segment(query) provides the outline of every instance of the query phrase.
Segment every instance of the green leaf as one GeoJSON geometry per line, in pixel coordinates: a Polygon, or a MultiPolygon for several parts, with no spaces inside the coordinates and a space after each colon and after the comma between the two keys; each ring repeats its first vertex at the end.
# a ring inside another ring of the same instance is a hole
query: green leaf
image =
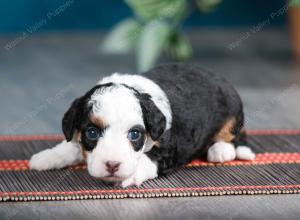
{"type": "Polygon", "coordinates": [[[289,0],[289,6],[292,7],[299,7],[300,5],[300,0],[289,0]]]}
{"type": "Polygon", "coordinates": [[[170,33],[170,27],[164,22],[156,20],[153,21],[148,23],[143,30],[140,39],[137,50],[137,59],[138,71],[142,72],[146,71],[152,67],[155,63],[159,57],[165,46],[170,33]]]}
{"type": "Polygon", "coordinates": [[[168,50],[172,58],[173,58],[179,61],[185,61],[191,57],[193,53],[192,47],[190,43],[186,37],[175,32],[171,39],[168,46],[168,50]]]}
{"type": "Polygon", "coordinates": [[[198,8],[201,12],[208,13],[214,10],[222,1],[223,0],[196,0],[197,6],[198,8]]]}
{"type": "Polygon", "coordinates": [[[111,32],[107,35],[103,41],[100,46],[100,51],[104,53],[117,54],[123,54],[128,52],[134,48],[135,47],[139,37],[141,31],[141,27],[139,23],[133,19],[126,19],[115,26],[111,32]]]}
{"type": "Polygon", "coordinates": [[[153,19],[173,18],[184,14],[186,9],[187,4],[187,0],[125,0],[128,5],[133,9],[136,15],[146,21],[149,21],[153,19]]]}
{"type": "Polygon", "coordinates": [[[177,31],[175,31],[170,34],[170,35],[166,49],[169,55],[174,59],[178,61],[185,61],[191,57],[193,53],[192,47],[190,43],[186,37],[184,35],[177,31]]]}

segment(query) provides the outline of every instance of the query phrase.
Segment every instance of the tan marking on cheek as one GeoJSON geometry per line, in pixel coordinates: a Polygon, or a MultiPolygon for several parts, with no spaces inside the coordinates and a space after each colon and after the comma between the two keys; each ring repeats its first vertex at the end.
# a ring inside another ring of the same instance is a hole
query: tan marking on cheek
{"type": "Polygon", "coordinates": [[[77,135],[77,142],[80,143],[81,143],[81,135],[82,137],[81,132],[78,132],[77,135]]]}
{"type": "Polygon", "coordinates": [[[160,143],[157,141],[154,142],[154,147],[160,148],[158,147],[160,147],[160,143]]]}
{"type": "Polygon", "coordinates": [[[85,161],[87,160],[87,153],[82,145],[81,146],[82,154],[85,161]]]}
{"type": "Polygon", "coordinates": [[[81,132],[78,132],[77,140],[81,148],[81,150],[83,157],[86,162],[87,159],[87,153],[85,149],[82,144],[81,139],[81,132]]]}
{"type": "Polygon", "coordinates": [[[107,124],[103,118],[94,116],[93,114],[90,118],[91,121],[96,125],[101,128],[103,128],[107,127],[107,124]]]}
{"type": "Polygon", "coordinates": [[[232,132],[236,123],[236,122],[235,118],[230,118],[232,119],[227,120],[221,129],[215,137],[214,140],[216,141],[220,141],[231,142],[235,137],[235,136],[232,132]]]}
{"type": "MultiPolygon", "coordinates": [[[[160,142],[158,141],[153,141],[152,144],[153,142],[153,147],[155,147],[159,148],[160,146],[160,142]]],[[[146,136],[147,140],[145,141],[148,142],[146,141],[151,139],[151,137],[147,132],[146,136]]]]}

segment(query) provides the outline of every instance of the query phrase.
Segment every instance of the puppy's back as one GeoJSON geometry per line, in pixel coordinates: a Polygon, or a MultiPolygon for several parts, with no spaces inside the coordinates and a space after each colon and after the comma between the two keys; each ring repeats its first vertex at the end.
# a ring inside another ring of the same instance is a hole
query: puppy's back
{"type": "MultiPolygon", "coordinates": [[[[169,100],[171,107],[173,120],[171,129],[174,136],[176,136],[176,142],[178,154],[184,155],[187,150],[194,151],[196,145],[198,150],[209,145],[213,138],[228,120],[234,119],[237,126],[242,127],[243,123],[243,110],[242,103],[238,94],[234,88],[223,78],[207,71],[196,65],[180,64],[165,64],[152,69],[143,75],[152,80],[159,85],[166,94],[169,100]]],[[[185,158],[181,156],[182,163],[191,158],[185,158]]]]}

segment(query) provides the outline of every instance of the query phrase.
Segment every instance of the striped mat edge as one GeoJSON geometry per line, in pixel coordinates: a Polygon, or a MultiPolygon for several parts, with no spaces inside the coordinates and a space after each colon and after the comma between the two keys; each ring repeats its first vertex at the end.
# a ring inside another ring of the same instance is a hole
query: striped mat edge
{"type": "MultiPolygon", "coordinates": [[[[27,201],[50,200],[66,200],[89,199],[104,199],[127,198],[140,198],[163,197],[180,197],[193,196],[238,195],[274,194],[279,194],[300,193],[300,185],[296,184],[294,185],[263,185],[232,186],[210,187],[186,187],[174,188],[128,189],[98,190],[89,190],[58,192],[50,191],[52,192],[0,192],[0,201],[27,201]]],[[[262,154],[258,154],[256,160],[251,162],[247,161],[235,161],[222,164],[215,164],[200,160],[196,160],[187,166],[228,166],[251,165],[255,165],[279,163],[300,163],[300,153],[264,153],[262,154]]],[[[16,141],[39,140],[60,140],[64,137],[60,135],[36,135],[32,136],[27,135],[23,136],[0,136],[0,141],[16,141]]],[[[6,171],[11,170],[28,170],[28,160],[2,160],[0,163],[0,170],[6,171]]],[[[253,135],[300,135],[300,130],[295,129],[291,130],[259,130],[249,131],[246,133],[253,135]]],[[[72,167],[74,169],[85,169],[85,167],[81,165],[72,167]]]]}
{"type": "MultiPolygon", "coordinates": [[[[196,159],[194,160],[190,163],[185,166],[189,167],[212,166],[235,166],[244,165],[242,166],[249,165],[260,165],[289,163],[297,164],[300,163],[300,153],[259,153],[261,154],[256,154],[256,156],[255,160],[251,161],[236,160],[228,162],[222,163],[217,163],[207,162],[206,160],[196,159]]],[[[30,170],[29,167],[29,161],[27,160],[0,160],[0,171],[26,171],[30,170]]],[[[71,165],[70,169],[80,170],[82,169],[86,169],[86,165],[84,164],[80,164],[72,166],[71,165]]]]}

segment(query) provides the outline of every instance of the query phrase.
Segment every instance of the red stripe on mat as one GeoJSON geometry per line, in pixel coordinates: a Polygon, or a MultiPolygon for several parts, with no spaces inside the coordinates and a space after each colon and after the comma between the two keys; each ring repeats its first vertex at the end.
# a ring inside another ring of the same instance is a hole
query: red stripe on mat
{"type": "Polygon", "coordinates": [[[162,188],[140,189],[124,189],[102,190],[93,190],[71,191],[61,191],[39,192],[0,192],[0,196],[2,197],[7,196],[27,196],[34,195],[36,196],[41,195],[39,196],[46,195],[81,195],[98,194],[121,193],[136,193],[167,192],[190,191],[215,191],[238,190],[250,190],[273,189],[281,189],[300,188],[300,185],[261,185],[253,186],[249,185],[251,186],[232,186],[210,187],[191,187],[169,188],[162,188]]]}
{"type": "Polygon", "coordinates": [[[44,140],[51,140],[56,141],[54,140],[60,141],[64,139],[64,136],[62,135],[2,135],[4,136],[0,136],[0,140],[1,142],[18,141],[27,141],[44,140]]]}
{"type": "MultiPolygon", "coordinates": [[[[0,141],[4,142],[5,141],[25,141],[44,140],[63,140],[65,136],[57,134],[52,134],[54,135],[1,135],[0,137],[0,141]]],[[[300,135],[300,129],[261,129],[257,130],[247,130],[246,133],[250,135],[300,135]]]]}
{"type": "MultiPolygon", "coordinates": [[[[224,163],[213,163],[209,162],[199,159],[193,161],[189,164],[186,166],[226,166],[249,165],[263,165],[267,164],[290,163],[300,163],[300,153],[264,153],[262,154],[258,154],[256,155],[256,159],[253,161],[245,161],[237,160],[224,163]]],[[[10,171],[25,170],[29,170],[29,161],[27,160],[0,160],[0,171],[10,171]]],[[[72,166],[73,169],[84,169],[87,167],[84,165],[79,165],[75,166],[72,166]]]]}
{"type": "Polygon", "coordinates": [[[260,129],[256,130],[248,130],[245,132],[249,135],[300,135],[300,129],[260,129]]]}

